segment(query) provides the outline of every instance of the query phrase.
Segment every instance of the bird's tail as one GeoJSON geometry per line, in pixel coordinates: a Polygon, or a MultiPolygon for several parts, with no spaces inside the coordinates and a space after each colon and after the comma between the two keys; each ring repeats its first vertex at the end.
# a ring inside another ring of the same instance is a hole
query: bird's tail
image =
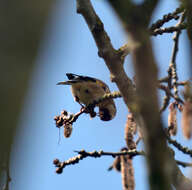
{"type": "Polygon", "coordinates": [[[58,82],[57,85],[71,85],[77,82],[75,81],[64,81],[62,82],[58,82]]]}

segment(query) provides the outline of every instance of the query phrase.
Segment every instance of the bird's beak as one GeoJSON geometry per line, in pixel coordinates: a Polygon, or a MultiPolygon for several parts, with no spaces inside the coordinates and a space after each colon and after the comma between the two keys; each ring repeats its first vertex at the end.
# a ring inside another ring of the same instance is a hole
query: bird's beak
{"type": "Polygon", "coordinates": [[[63,82],[59,82],[55,85],[65,85],[67,83],[63,82]]]}

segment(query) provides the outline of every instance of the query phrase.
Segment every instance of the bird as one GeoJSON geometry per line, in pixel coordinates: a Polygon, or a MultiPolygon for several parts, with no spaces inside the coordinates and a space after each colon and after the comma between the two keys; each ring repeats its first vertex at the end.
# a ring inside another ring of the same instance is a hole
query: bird
{"type": "MultiPolygon", "coordinates": [[[[72,94],[74,98],[75,101],[79,103],[82,107],[87,106],[91,104],[95,101],[96,101],[102,97],[107,93],[110,93],[109,87],[102,81],[98,79],[92,77],[79,75],[71,73],[66,73],[66,75],[68,79],[67,81],[59,82],[58,81],[57,85],[70,85],[71,87],[72,94]]],[[[99,107],[99,116],[102,121],[109,121],[113,119],[115,117],[116,113],[116,107],[113,99],[107,99],[95,105],[99,107]]],[[[96,116],[92,113],[96,113],[93,110],[90,112],[90,116],[92,117],[96,116]]]]}

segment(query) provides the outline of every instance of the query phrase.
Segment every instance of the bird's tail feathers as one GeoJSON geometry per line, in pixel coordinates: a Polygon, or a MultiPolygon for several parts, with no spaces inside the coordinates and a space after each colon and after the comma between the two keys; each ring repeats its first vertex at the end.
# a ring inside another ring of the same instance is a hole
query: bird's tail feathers
{"type": "Polygon", "coordinates": [[[58,82],[57,85],[71,85],[77,82],[78,81],[65,81],[61,82],[58,82]]]}

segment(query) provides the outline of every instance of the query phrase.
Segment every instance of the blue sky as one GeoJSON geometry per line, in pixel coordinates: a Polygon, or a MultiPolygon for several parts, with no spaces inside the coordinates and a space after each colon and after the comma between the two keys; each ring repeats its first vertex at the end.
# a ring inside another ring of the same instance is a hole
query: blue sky
{"type": "MultiPolygon", "coordinates": [[[[109,72],[102,59],[98,57],[95,43],[84,20],[81,15],[76,14],[76,8],[75,1],[59,0],[54,6],[45,30],[45,34],[40,45],[35,67],[30,81],[27,95],[23,104],[23,110],[21,114],[19,125],[12,152],[11,169],[11,189],[20,190],[36,190],[67,189],[74,190],[78,188],[95,190],[98,189],[108,189],[115,190],[121,188],[121,175],[114,171],[108,173],[107,169],[113,160],[111,157],[103,157],[98,159],[88,158],[75,165],[66,167],[61,175],[55,174],[55,168],[52,163],[53,159],[58,158],[61,160],[65,160],[76,155],[73,151],[84,149],[88,151],[103,149],[105,151],[117,151],[125,145],[124,138],[124,129],[127,113],[127,109],[122,99],[115,100],[117,108],[117,116],[111,122],[103,122],[98,118],[90,119],[88,115],[83,115],[74,125],[73,132],[71,138],[67,139],[63,137],[63,128],[59,131],[55,126],[53,118],[57,115],[64,109],[74,113],[78,111],[80,107],[73,99],[68,86],[57,86],[56,83],[66,79],[65,73],[69,72],[91,76],[98,78],[106,82],[112,91],[117,90],[115,84],[110,83],[109,72]]],[[[95,10],[102,20],[115,48],[121,47],[128,39],[118,19],[109,5],[103,0],[94,0],[93,3],[95,10]]],[[[155,54],[159,69],[159,76],[165,76],[168,66],[173,46],[172,39],[172,35],[167,34],[153,38],[155,54]]],[[[136,190],[148,190],[146,169],[144,157],[137,157],[133,160],[134,164],[136,183],[136,190]]],[[[178,57],[178,73],[181,80],[189,78],[189,70],[187,66],[187,50],[185,46],[185,35],[182,35],[178,57]]],[[[177,1],[170,1],[162,0],[154,15],[154,20],[161,17],[164,14],[173,11],[177,6],[177,1]]],[[[129,77],[133,78],[133,70],[130,56],[126,58],[125,68],[129,77]]],[[[179,133],[176,138],[185,145],[191,147],[191,141],[187,141],[183,138],[179,128],[179,133]]],[[[190,161],[188,157],[178,153],[176,157],[183,160],[190,161]]],[[[167,125],[167,111],[163,115],[163,120],[167,125]]],[[[184,174],[189,175],[189,169],[183,169],[184,174]]],[[[137,148],[142,149],[142,144],[137,148]]],[[[179,121],[180,123],[180,116],[178,113],[179,121]]]]}

